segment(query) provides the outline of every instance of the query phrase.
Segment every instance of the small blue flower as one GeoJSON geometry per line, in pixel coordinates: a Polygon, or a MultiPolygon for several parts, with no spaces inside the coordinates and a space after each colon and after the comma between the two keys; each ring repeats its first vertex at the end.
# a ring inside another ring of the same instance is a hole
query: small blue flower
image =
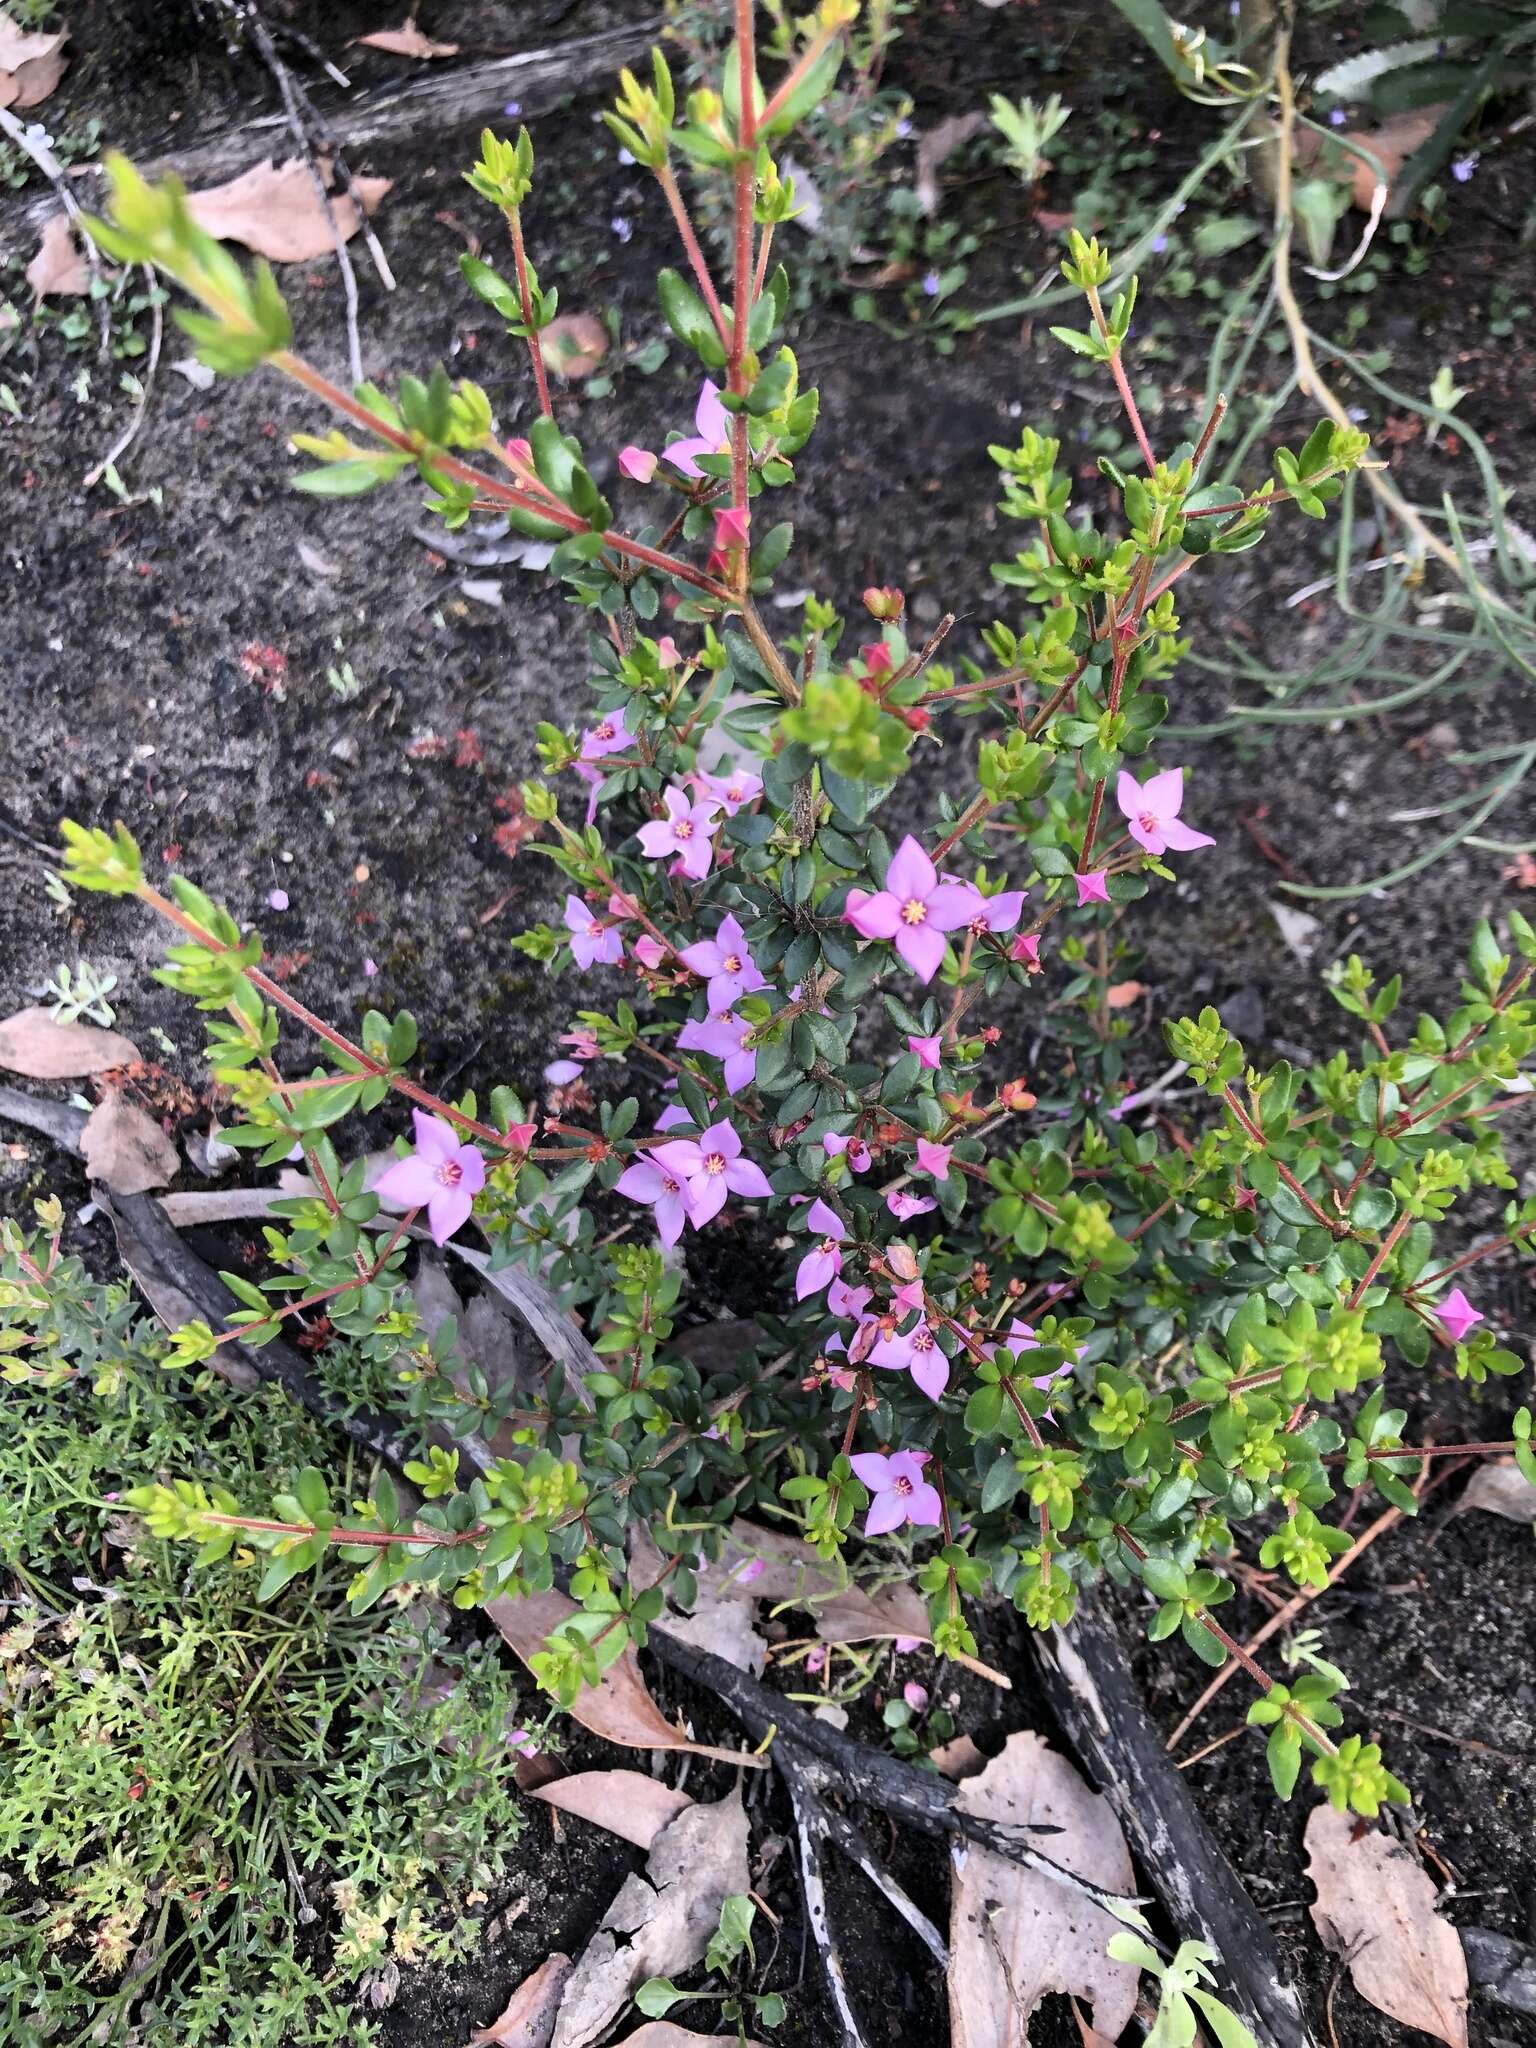
{"type": "Polygon", "coordinates": [[[921,281],[923,293],[931,298],[938,296],[941,289],[941,279],[939,273],[935,270],[931,270],[924,275],[921,281]]]}
{"type": "Polygon", "coordinates": [[[1473,152],[1453,159],[1450,166],[1451,173],[1458,183],[1464,184],[1470,181],[1476,170],[1480,160],[1479,152],[1473,152]]]}
{"type": "Polygon", "coordinates": [[[627,244],[631,239],[633,232],[632,223],[626,218],[622,216],[614,216],[610,223],[612,231],[621,242],[627,244]]]}

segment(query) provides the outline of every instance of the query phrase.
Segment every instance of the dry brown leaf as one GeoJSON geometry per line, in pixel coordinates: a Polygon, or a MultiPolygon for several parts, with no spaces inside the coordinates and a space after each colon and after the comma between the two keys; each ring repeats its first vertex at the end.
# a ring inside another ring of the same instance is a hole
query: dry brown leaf
{"type": "Polygon", "coordinates": [[[617,1769],[576,1773],[536,1788],[532,1796],[562,1811],[587,1820],[647,1851],[663,1829],[693,1802],[689,1796],[637,1771],[617,1769]]]}
{"type": "Polygon", "coordinates": [[[26,108],[40,103],[56,89],[70,60],[63,50],[69,34],[68,28],[52,32],[30,32],[22,29],[6,16],[0,13],[0,107],[26,108]]]}
{"type": "Polygon", "coordinates": [[[1109,2040],[1092,2026],[1083,2014],[1076,2001],[1070,2001],[1073,2018],[1077,2026],[1083,2048],[1115,2048],[1115,2044],[1109,2040]]]}
{"type": "MultiPolygon", "coordinates": [[[[954,1851],[949,1987],[952,2048],[1001,2048],[1019,2038],[1021,2024],[1046,1992],[1065,1992],[1092,2002],[1094,2027],[1113,2041],[1132,2017],[1138,1994],[1138,1971],[1107,1956],[1106,1944],[1119,1925],[1104,1909],[1041,1873],[1026,1870],[972,1844],[954,1851]]],[[[1063,1831],[1050,1837],[1049,1855],[1075,1873],[1123,1895],[1133,1889],[1135,1874],[1120,1826],[1106,1800],[1092,1792],[1071,1764],[1032,1731],[1010,1735],[1001,1754],[959,1788],[957,1803],[965,1811],[1012,1824],[1046,1823],[1063,1831]]]]}
{"type": "MultiPolygon", "coordinates": [[[[732,1597],[722,1586],[719,1572],[712,1577],[707,1566],[698,1576],[697,1598],[693,1610],[685,1612],[668,1603],[662,1623],[668,1633],[754,1676],[761,1676],[767,1661],[767,1643],[754,1626],[755,1608],[751,1601],[732,1597]]],[[[635,1524],[629,1533],[630,1583],[640,1590],[659,1581],[665,1567],[662,1555],[642,1525],[635,1524]]]]}
{"type": "Polygon", "coordinates": [[[678,1975],[698,1965],[716,1928],[724,1898],[748,1890],[748,1827],[739,1787],[719,1803],[691,1805],[658,1835],[649,1853],[645,1875],[629,1874],[572,1974],[559,2010],[551,2048],[588,2048],[603,2037],[647,1977],[678,1975]]]}
{"type": "Polygon", "coordinates": [[[844,1584],[844,1574],[837,1566],[825,1564],[806,1542],[787,1533],[753,1524],[743,1519],[733,1523],[719,1563],[700,1575],[701,1587],[708,1585],[720,1598],[804,1605],[813,1615],[817,1635],[825,1642],[844,1643],[897,1636],[931,1640],[926,1604],[911,1586],[891,1585],[871,1594],[844,1584]]]}
{"type": "MultiPolygon", "coordinates": [[[[594,1734],[625,1747],[688,1751],[736,1766],[767,1768],[766,1759],[693,1742],[681,1729],[668,1722],[647,1689],[631,1647],[603,1675],[597,1686],[584,1689],[571,1710],[574,1719],[594,1734]]],[[[563,1593],[553,1590],[517,1599],[498,1598],[486,1604],[484,1611],[523,1663],[542,1649],[545,1638],[580,1609],[563,1593]]]]}
{"type": "Polygon", "coordinates": [[[61,1022],[40,1006],[21,1011],[0,1023],[0,1067],[39,1080],[56,1080],[90,1075],[139,1061],[138,1047],[121,1035],[89,1024],[61,1022]]]}
{"type": "MultiPolygon", "coordinates": [[[[739,2036],[701,2035],[668,2020],[654,2020],[646,2023],[636,2032],[613,2044],[613,2048],[738,2048],[739,2036]]],[[[743,2048],[761,2048],[761,2044],[748,2039],[743,2048]]]]}
{"type": "MultiPolygon", "coordinates": [[[[334,252],[330,228],[308,167],[296,158],[276,165],[269,157],[226,183],[188,195],[188,211],[199,226],[220,240],[234,241],[275,262],[311,261],[334,252]]],[[[366,213],[372,214],[393,183],[390,179],[357,177],[351,180],[366,213]]],[[[334,195],[331,207],[344,240],[356,234],[360,224],[356,207],[349,195],[334,195]]]]}
{"type": "Polygon", "coordinates": [[[408,16],[399,29],[379,31],[352,39],[354,44],[378,49],[390,53],[423,60],[451,58],[459,53],[459,44],[437,41],[425,35],[417,26],[413,16],[408,16]]]}
{"type": "Polygon", "coordinates": [[[1108,1008],[1118,1010],[1130,1007],[1146,992],[1145,985],[1134,979],[1111,985],[1106,989],[1105,998],[1108,1008]]]}
{"type": "Polygon", "coordinates": [[[931,1751],[931,1761],[941,1774],[955,1782],[975,1777],[985,1770],[989,1761],[969,1734],[963,1734],[931,1751]]]}
{"type": "Polygon", "coordinates": [[[44,226],[39,247],[24,274],[36,297],[81,295],[88,291],[90,282],[89,266],[75,240],[68,215],[62,211],[49,217],[44,226]]]}
{"type": "Polygon", "coordinates": [[[143,1193],[166,1184],[179,1170],[180,1158],[175,1145],[152,1117],[115,1091],[95,1107],[80,1131],[80,1147],[89,1178],[103,1182],[117,1194],[128,1195],[143,1193]]]}
{"type": "Polygon", "coordinates": [[[1480,1509],[1526,1524],[1536,1523],[1536,1489],[1511,1460],[1496,1460],[1484,1465],[1473,1475],[1462,1498],[1459,1510],[1480,1509]]]}
{"type": "Polygon", "coordinates": [[[549,368],[567,380],[583,380],[595,371],[608,351],[610,337],[601,320],[591,314],[560,314],[541,331],[540,339],[545,360],[549,368]]]}
{"type": "Polygon", "coordinates": [[[1454,2048],[1467,2048],[1468,1969],[1458,1932],[1437,1914],[1437,1888],[1417,1858],[1394,1838],[1324,1803],[1313,1811],[1304,1836],[1309,1875],[1318,1893],[1310,1914],[1323,1942],[1333,1953],[1345,1957],[1354,1988],[1372,2005],[1400,2023],[1430,2033],[1454,2048]]]}
{"type": "Polygon", "coordinates": [[[472,2034],[469,2048],[548,2048],[562,1996],[574,1965],[568,1956],[555,1952],[517,1988],[503,2013],[488,2027],[472,2034]]]}
{"type": "MultiPolygon", "coordinates": [[[[1444,103],[1413,109],[1391,116],[1376,127],[1343,132],[1340,141],[1356,143],[1367,149],[1379,160],[1390,190],[1408,159],[1418,151],[1434,132],[1447,109],[1444,103]]],[[[1353,205],[1365,212],[1371,211],[1378,182],[1374,168],[1361,157],[1350,155],[1353,205]]],[[[1392,212],[1392,202],[1389,196],[1387,211],[1392,212]]]]}

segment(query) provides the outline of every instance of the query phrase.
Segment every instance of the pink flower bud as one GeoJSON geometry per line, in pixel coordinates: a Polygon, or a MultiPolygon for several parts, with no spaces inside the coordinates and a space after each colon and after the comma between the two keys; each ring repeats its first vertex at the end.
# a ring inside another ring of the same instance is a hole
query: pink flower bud
{"type": "Polygon", "coordinates": [[[653,479],[658,461],[657,453],[634,445],[628,445],[618,453],[618,468],[625,477],[643,484],[649,484],[653,479]]]}
{"type": "Polygon", "coordinates": [[[903,1687],[903,1699],[914,1713],[921,1714],[927,1709],[929,1702],[929,1694],[926,1688],[914,1681],[908,1681],[903,1687]]]}

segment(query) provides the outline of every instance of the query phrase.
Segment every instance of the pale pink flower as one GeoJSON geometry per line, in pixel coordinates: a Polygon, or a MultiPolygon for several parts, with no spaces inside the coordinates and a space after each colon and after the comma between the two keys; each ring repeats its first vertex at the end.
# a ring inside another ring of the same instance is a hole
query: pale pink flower
{"type": "Polygon", "coordinates": [[[290,900],[287,892],[279,888],[275,888],[267,895],[266,902],[271,909],[278,912],[288,910],[290,900]]]}
{"type": "Polygon", "coordinates": [[[669,670],[679,665],[682,658],[673,636],[668,633],[659,637],[656,643],[658,663],[664,670],[669,670]]]}
{"type": "Polygon", "coordinates": [[[720,387],[707,377],[703,383],[694,416],[695,436],[673,442],[663,452],[664,458],[683,474],[695,479],[703,477],[696,460],[699,455],[727,453],[730,445],[730,419],[721,401],[720,387]]]}
{"type": "Polygon", "coordinates": [[[632,743],[634,737],[627,729],[627,706],[622,706],[603,715],[595,726],[583,733],[580,759],[589,763],[607,755],[622,751],[632,743]]]}
{"type": "Polygon", "coordinates": [[[702,1051],[723,1061],[723,1078],[728,1094],[738,1094],[755,1079],[758,1051],[749,1042],[755,1027],[728,1010],[701,1020],[688,1020],[682,1028],[677,1042],[680,1049],[702,1051]]]}
{"type": "Polygon", "coordinates": [[[1108,903],[1107,875],[1104,871],[1076,872],[1075,877],[1078,907],[1084,907],[1091,903],[1108,903]]]}
{"type": "Polygon", "coordinates": [[[590,906],[571,893],[565,900],[564,921],[571,934],[570,944],[572,955],[579,966],[589,968],[596,964],[612,965],[622,959],[622,941],[618,930],[611,925],[602,924],[590,906]]]}
{"type": "Polygon", "coordinates": [[[1127,821],[1129,833],[1145,850],[1157,857],[1167,850],[1186,851],[1216,844],[1213,838],[1190,827],[1179,818],[1183,797],[1183,770],[1169,770],[1151,775],[1143,785],[1127,770],[1121,771],[1116,782],[1116,800],[1127,821]]]}
{"type": "Polygon", "coordinates": [[[926,1688],[914,1681],[908,1681],[903,1685],[902,1696],[904,1701],[914,1714],[923,1714],[929,1705],[929,1694],[926,1688]]]}
{"type": "Polygon", "coordinates": [[[653,480],[659,458],[654,452],[631,444],[623,448],[618,454],[618,467],[622,475],[631,480],[647,485],[653,480]]]}
{"type": "Polygon", "coordinates": [[[505,1738],[507,1747],[526,1759],[536,1758],[541,1752],[540,1746],[526,1729],[518,1728],[509,1732],[505,1738]]]}
{"type": "Polygon", "coordinates": [[[457,1132],[444,1120],[418,1109],[413,1111],[416,1145],[412,1154],[389,1165],[374,1182],[374,1192],[390,1203],[407,1209],[426,1208],[429,1229],[435,1243],[441,1247],[470,1217],[474,1196],[485,1187],[484,1158],[474,1146],[462,1143],[457,1132]]]}
{"type": "Polygon", "coordinates": [[[669,1248],[676,1244],[686,1221],[692,1220],[687,1183],[682,1173],[662,1164],[657,1158],[643,1156],[625,1169],[615,1185],[618,1192],[637,1202],[653,1208],[658,1235],[663,1245],[669,1248]]]}
{"type": "Polygon", "coordinates": [[[763,787],[761,779],[742,766],[723,775],[700,772],[693,777],[696,785],[717,801],[727,817],[733,817],[745,806],[761,796],[763,787]]]}
{"type": "Polygon", "coordinates": [[[893,1648],[897,1654],[906,1655],[914,1653],[924,1646],[924,1638],[899,1636],[894,1639],[893,1648]]]}
{"type": "Polygon", "coordinates": [[[1434,1312],[1452,1341],[1458,1344],[1464,1342],[1471,1329],[1486,1319],[1483,1313],[1474,1307],[1459,1285],[1435,1307],[1434,1312]]]}
{"type": "Polygon", "coordinates": [[[902,959],[923,982],[930,982],[943,961],[947,934],[966,925],[977,914],[982,900],[971,885],[941,881],[933,864],[917,840],[908,834],[889,864],[884,889],[872,895],[858,890],[850,891],[844,916],[864,938],[893,940],[902,959]]]}
{"type": "Polygon", "coordinates": [[[907,1332],[893,1331],[881,1336],[870,1351],[870,1361],[877,1366],[909,1372],[915,1384],[934,1401],[940,1399],[948,1383],[950,1364],[926,1318],[919,1316],[907,1332]]]}
{"type": "Polygon", "coordinates": [[[798,1263],[795,1285],[796,1300],[800,1301],[829,1287],[831,1282],[840,1275],[842,1264],[841,1244],[846,1238],[846,1232],[839,1218],[824,1201],[818,1200],[811,1204],[807,1217],[808,1228],[819,1235],[819,1241],[798,1263]]]}
{"type": "Polygon", "coordinates": [[[918,1170],[930,1175],[937,1182],[945,1182],[948,1177],[952,1147],[919,1137],[916,1147],[918,1170]]]}
{"type": "Polygon", "coordinates": [[[857,1453],[849,1460],[856,1475],[873,1496],[863,1532],[867,1537],[887,1533],[905,1524],[920,1527],[942,1527],[942,1508],[936,1488],[923,1477],[923,1467],[928,1461],[929,1453],[904,1450],[888,1455],[877,1453],[857,1453]]]}
{"type": "Polygon", "coordinates": [[[544,1080],[552,1086],[563,1086],[579,1078],[582,1068],[579,1062],[563,1058],[550,1062],[542,1071],[544,1080]]]}
{"type": "Polygon", "coordinates": [[[673,784],[662,793],[667,816],[640,826],[638,835],[644,855],[653,859],[676,857],[680,872],[698,881],[709,873],[713,855],[713,831],[717,823],[718,807],[713,800],[691,801],[687,793],[673,784]]]}
{"type": "Polygon", "coordinates": [[[907,1041],[909,1050],[917,1055],[921,1068],[929,1070],[937,1069],[941,1063],[942,1039],[940,1035],[924,1037],[909,1034],[907,1041]]]}
{"type": "Polygon", "coordinates": [[[647,968],[654,971],[660,968],[667,957],[668,949],[659,941],[647,933],[634,941],[633,950],[636,957],[647,968]]]}
{"type": "Polygon", "coordinates": [[[697,1139],[675,1139],[652,1149],[652,1156],[670,1172],[680,1175],[686,1184],[689,1219],[696,1231],[714,1217],[725,1204],[728,1192],[754,1199],[770,1198],[772,1190],[760,1168],[742,1155],[742,1140],[728,1121],[720,1120],[706,1128],[697,1139]]]}
{"type": "Polygon", "coordinates": [[[886,1205],[891,1214],[900,1221],[906,1221],[935,1209],[938,1205],[933,1198],[916,1196],[901,1188],[892,1188],[885,1196],[886,1205]]]}
{"type": "Polygon", "coordinates": [[[754,963],[741,926],[734,914],[727,913],[712,939],[700,941],[683,949],[679,957],[698,975],[708,979],[708,1000],[711,1011],[722,1012],[730,1009],[741,996],[759,991],[769,985],[754,963]]]}
{"type": "Polygon", "coordinates": [[[891,1297],[893,1304],[905,1311],[922,1309],[924,1301],[924,1283],[920,1274],[911,1280],[894,1289],[891,1297]]]}

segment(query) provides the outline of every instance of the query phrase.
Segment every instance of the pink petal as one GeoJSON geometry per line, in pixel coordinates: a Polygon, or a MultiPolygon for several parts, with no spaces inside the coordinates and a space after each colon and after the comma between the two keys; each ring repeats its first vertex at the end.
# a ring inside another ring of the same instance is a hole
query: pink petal
{"type": "Polygon", "coordinates": [[[1136,778],[1127,770],[1121,770],[1117,778],[1116,787],[1116,801],[1124,816],[1129,820],[1152,808],[1136,778]]]}
{"type": "Polygon", "coordinates": [[[930,982],[942,963],[946,947],[944,933],[927,925],[913,926],[902,925],[895,936],[896,951],[924,984],[930,982]]]}
{"type": "Polygon", "coordinates": [[[727,1167],[723,1178],[733,1192],[747,1198],[766,1199],[771,1197],[772,1189],[766,1177],[758,1166],[745,1159],[734,1159],[727,1167]]]}
{"type": "Polygon", "coordinates": [[[866,1521],[864,1533],[867,1537],[887,1533],[900,1526],[909,1517],[910,1499],[899,1494],[893,1489],[878,1494],[872,1502],[866,1521]]]}
{"type": "Polygon", "coordinates": [[[864,938],[892,940],[901,928],[901,906],[897,898],[887,890],[872,894],[853,889],[848,896],[844,917],[864,938]]]}
{"type": "Polygon", "coordinates": [[[436,1164],[422,1157],[414,1156],[396,1161],[385,1169],[373,1183],[373,1192],[392,1204],[407,1208],[421,1207],[427,1204],[441,1185],[436,1176],[436,1164]]]}
{"type": "Polygon", "coordinates": [[[938,1401],[947,1387],[950,1371],[950,1361],[939,1347],[935,1346],[933,1350],[925,1355],[914,1354],[910,1367],[911,1378],[918,1387],[933,1400],[938,1401]]]}
{"type": "Polygon", "coordinates": [[[890,1486],[891,1481],[890,1460],[885,1454],[870,1452],[853,1454],[850,1458],[850,1464],[856,1476],[864,1486],[874,1494],[890,1486]]]}
{"type": "Polygon", "coordinates": [[[448,1188],[439,1186],[428,1206],[429,1229],[435,1243],[440,1247],[468,1220],[472,1207],[472,1196],[465,1187],[448,1188]]]}
{"type": "Polygon", "coordinates": [[[658,1166],[646,1160],[639,1160],[626,1168],[615,1184],[615,1190],[636,1201],[649,1204],[655,1202],[663,1191],[666,1177],[658,1166]]]}
{"type": "Polygon", "coordinates": [[[452,1158],[459,1148],[460,1138],[451,1125],[437,1116],[415,1109],[413,1115],[417,1151],[426,1158],[438,1163],[452,1158]]]}
{"type": "Polygon", "coordinates": [[[642,850],[646,856],[653,859],[666,857],[677,849],[670,820],[653,820],[639,827],[638,835],[642,850]]]}
{"type": "Polygon", "coordinates": [[[1149,777],[1141,792],[1143,807],[1151,811],[1164,821],[1176,817],[1181,809],[1183,798],[1183,769],[1175,769],[1160,772],[1149,777]]]}
{"type": "Polygon", "coordinates": [[[949,882],[938,888],[928,901],[927,923],[941,932],[949,932],[962,928],[985,914],[985,900],[972,885],[949,882]]]}
{"type": "Polygon", "coordinates": [[[885,888],[901,903],[912,900],[926,901],[937,889],[937,874],[931,861],[917,840],[908,834],[892,859],[885,878],[885,888]]]}
{"type": "Polygon", "coordinates": [[[806,1218],[808,1228],[817,1236],[829,1236],[841,1241],[845,1240],[846,1234],[840,1219],[824,1200],[817,1198],[809,1208],[806,1218]]]}
{"type": "Polygon", "coordinates": [[[1172,816],[1163,818],[1162,831],[1166,846],[1176,851],[1187,851],[1217,844],[1216,840],[1209,835],[1197,831],[1178,818],[1172,816]]]}
{"type": "Polygon", "coordinates": [[[702,1176],[690,1185],[689,1216],[696,1230],[714,1218],[724,1206],[728,1192],[726,1175],[702,1176]]]}
{"type": "Polygon", "coordinates": [[[914,1526],[942,1527],[942,1506],[936,1488],[927,1482],[916,1485],[905,1501],[906,1520],[914,1526]]]}

